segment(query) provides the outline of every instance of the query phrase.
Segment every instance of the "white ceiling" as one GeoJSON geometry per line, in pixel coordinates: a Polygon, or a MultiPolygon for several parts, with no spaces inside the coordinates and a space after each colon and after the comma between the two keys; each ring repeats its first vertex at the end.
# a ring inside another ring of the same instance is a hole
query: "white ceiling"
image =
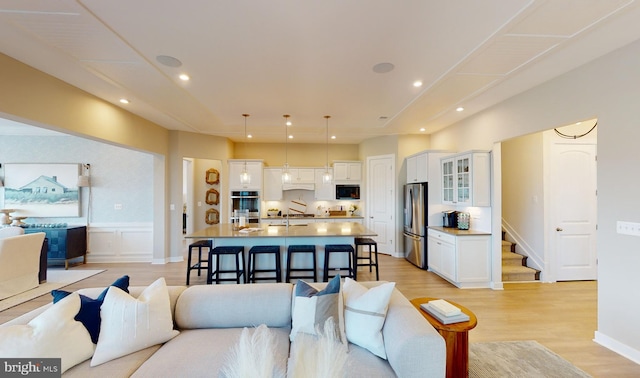
{"type": "Polygon", "coordinates": [[[640,6],[633,0],[349,0],[274,0],[270,1],[248,0],[220,1],[202,0],[0,0],[0,48],[1,52],[152,121],[168,129],[218,135],[245,142],[243,113],[248,113],[247,130],[256,142],[284,142],[284,114],[291,114],[293,142],[324,142],[326,127],[324,115],[330,115],[329,132],[337,136],[335,143],[355,143],[379,135],[427,133],[431,133],[640,38],[640,6]],[[179,68],[159,64],[157,55],[173,56],[183,62],[179,68]],[[372,68],[378,63],[392,63],[395,68],[387,73],[375,73],[372,68]],[[177,78],[180,73],[190,74],[191,80],[185,83],[177,78]],[[123,106],[117,100],[126,96],[132,103],[123,106]],[[416,80],[424,81],[420,89],[411,84],[416,80]],[[460,105],[465,111],[454,111],[460,105]]]}

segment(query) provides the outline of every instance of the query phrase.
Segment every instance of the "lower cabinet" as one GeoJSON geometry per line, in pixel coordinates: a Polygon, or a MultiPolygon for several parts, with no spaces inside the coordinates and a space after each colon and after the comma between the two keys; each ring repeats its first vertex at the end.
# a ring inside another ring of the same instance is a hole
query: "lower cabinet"
{"type": "Polygon", "coordinates": [[[428,255],[428,269],[449,281],[459,288],[482,288],[489,287],[491,279],[490,264],[491,235],[486,234],[468,235],[456,235],[429,229],[427,241],[428,255]]]}

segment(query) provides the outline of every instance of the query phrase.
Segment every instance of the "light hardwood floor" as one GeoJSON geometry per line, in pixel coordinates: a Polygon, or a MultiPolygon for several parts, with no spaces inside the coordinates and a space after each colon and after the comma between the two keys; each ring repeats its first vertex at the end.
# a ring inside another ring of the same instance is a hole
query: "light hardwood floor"
{"type": "MultiPolygon", "coordinates": [[[[459,290],[433,273],[418,269],[405,260],[382,255],[380,259],[380,279],[396,282],[397,287],[407,298],[424,297],[435,297],[448,299],[466,306],[478,316],[478,326],[470,332],[470,342],[479,342],[521,340],[535,340],[557,353],[594,377],[640,377],[640,366],[592,341],[597,325],[597,283],[593,281],[579,282],[506,284],[504,290],[476,289],[459,290]]],[[[186,262],[161,265],[153,265],[144,263],[128,264],[90,264],[77,266],[70,269],[106,269],[105,272],[66,287],[66,291],[88,287],[106,286],[125,273],[131,277],[131,286],[146,285],[163,276],[169,285],[185,285],[186,262]]],[[[0,324],[51,301],[50,295],[46,295],[0,313],[0,324]]],[[[360,281],[375,279],[368,271],[361,268],[358,273],[360,281]]],[[[200,277],[192,271],[191,284],[205,284],[204,275],[200,277]]]]}

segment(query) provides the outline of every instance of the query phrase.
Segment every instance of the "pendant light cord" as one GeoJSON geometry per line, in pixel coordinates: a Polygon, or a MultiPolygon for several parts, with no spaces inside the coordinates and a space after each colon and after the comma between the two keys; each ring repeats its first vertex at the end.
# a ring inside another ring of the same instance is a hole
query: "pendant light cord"
{"type": "Polygon", "coordinates": [[[329,154],[328,153],[329,134],[328,132],[329,122],[329,118],[331,118],[331,116],[327,115],[325,115],[326,123],[326,172],[328,173],[329,164],[328,159],[329,154]]]}

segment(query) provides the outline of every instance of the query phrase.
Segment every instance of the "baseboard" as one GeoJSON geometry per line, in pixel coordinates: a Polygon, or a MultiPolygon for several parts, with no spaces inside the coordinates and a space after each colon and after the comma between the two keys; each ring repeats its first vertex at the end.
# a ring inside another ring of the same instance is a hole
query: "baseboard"
{"type": "Polygon", "coordinates": [[[640,365],[640,351],[632,348],[598,331],[596,331],[593,341],[636,363],[640,365]]]}

